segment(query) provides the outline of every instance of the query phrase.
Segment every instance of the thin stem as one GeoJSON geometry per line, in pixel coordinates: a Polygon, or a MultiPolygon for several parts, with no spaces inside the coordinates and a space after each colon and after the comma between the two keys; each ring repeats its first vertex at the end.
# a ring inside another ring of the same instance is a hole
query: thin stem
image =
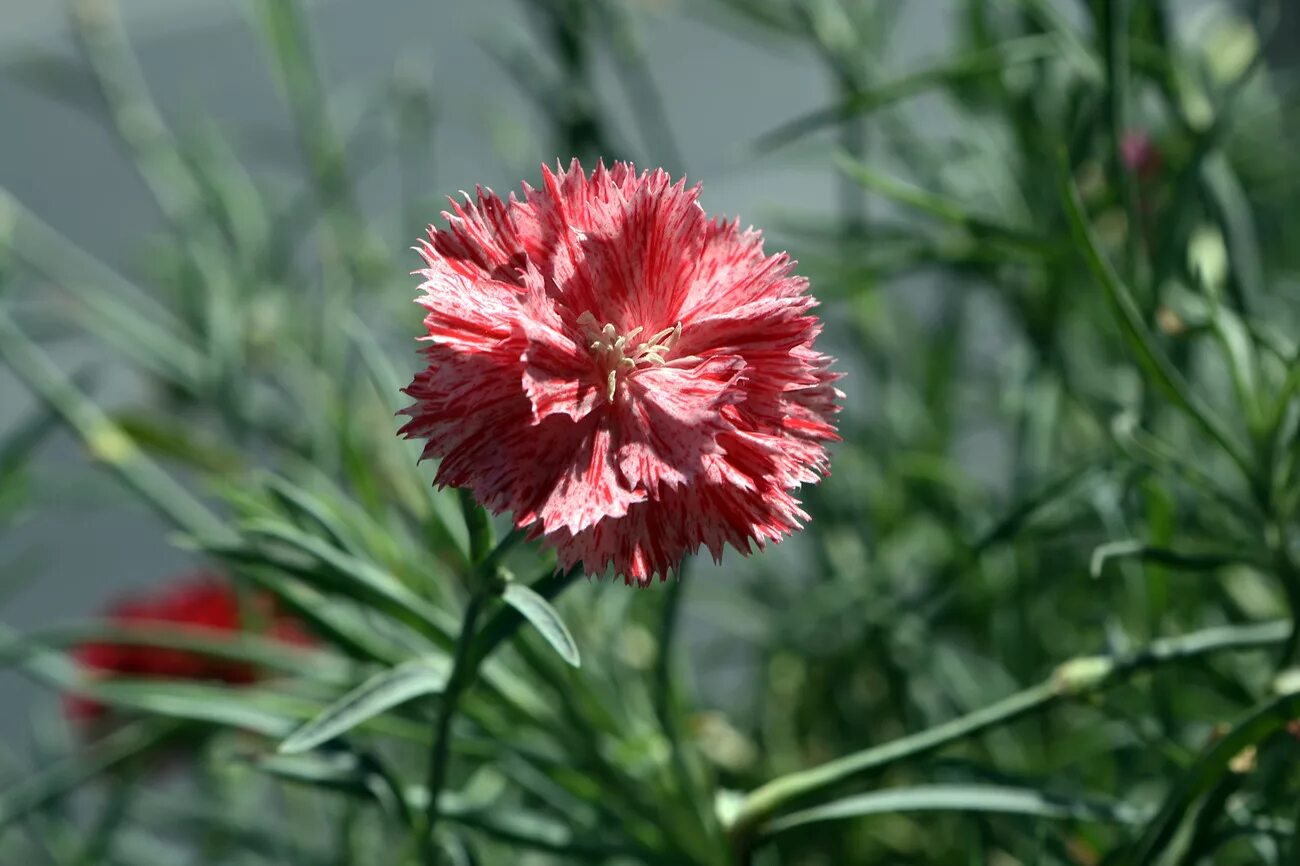
{"type": "Polygon", "coordinates": [[[457,493],[469,540],[469,558],[472,563],[480,563],[488,556],[493,544],[493,530],[486,511],[475,499],[473,493],[465,488],[458,488],[457,493]]]}
{"type": "MultiPolygon", "coordinates": [[[[839,217],[844,238],[861,239],[865,236],[867,222],[867,202],[864,188],[842,173],[838,171],[837,186],[839,217]]],[[[839,130],[839,147],[857,162],[864,162],[867,149],[867,133],[865,119],[861,117],[847,118],[839,130]]],[[[865,91],[857,82],[858,76],[842,75],[839,79],[839,92],[843,103],[850,103],[865,91]]]]}
{"type": "Polygon", "coordinates": [[[421,838],[421,851],[426,866],[438,866],[438,855],[434,832],[439,816],[439,796],[446,783],[450,749],[450,730],[460,696],[473,680],[477,667],[477,661],[471,657],[470,651],[478,621],[487,597],[480,591],[472,595],[465,609],[460,632],[454,652],[452,669],[445,689],[440,698],[428,767],[426,815],[421,838]]]}
{"type": "Polygon", "coordinates": [[[495,546],[491,547],[491,528],[484,511],[462,490],[462,501],[471,538],[472,557],[476,564],[471,595],[464,612],[454,651],[451,672],[439,701],[427,775],[427,798],[425,820],[421,833],[420,849],[426,866],[437,866],[438,852],[434,833],[439,817],[439,796],[446,783],[450,749],[450,731],[460,697],[474,681],[480,666],[489,652],[474,652],[475,638],[479,620],[489,599],[498,592],[499,584],[494,578],[500,559],[525,535],[514,529],[495,546]]]}
{"type": "Polygon", "coordinates": [[[1116,180],[1122,204],[1129,222],[1126,234],[1124,269],[1125,278],[1131,285],[1136,282],[1139,251],[1140,215],[1137,192],[1133,174],[1125,165],[1122,153],[1124,136],[1129,132],[1129,108],[1130,96],[1128,40],[1130,9],[1128,0],[1107,0],[1102,6],[1102,23],[1100,36],[1103,41],[1106,77],[1105,99],[1110,141],[1109,160],[1113,176],[1116,180]]]}
{"type": "Polygon", "coordinates": [[[807,769],[772,780],[747,795],[729,825],[738,863],[746,863],[762,822],[775,811],[790,802],[867,773],[877,772],[905,760],[920,757],[960,740],[1044,710],[1061,701],[1118,684],[1137,671],[1167,663],[1184,661],[1219,651],[1261,648],[1285,641],[1291,630],[1289,621],[1279,620],[1256,625],[1213,628],[1155,642],[1137,651],[1117,656],[1080,657],[1059,666],[1048,679],[981,709],[926,730],[807,769]]]}
{"type": "Polygon", "coordinates": [[[664,721],[665,731],[672,737],[670,718],[673,710],[674,696],[672,686],[672,648],[676,634],[685,582],[685,561],[679,568],[677,580],[670,581],[665,591],[660,632],[660,649],[654,674],[653,689],[653,701],[660,719],[664,721]]]}
{"type": "Polygon", "coordinates": [[[1292,626],[1276,662],[1276,667],[1279,672],[1290,664],[1295,657],[1297,648],[1300,644],[1300,601],[1300,572],[1287,547],[1287,535],[1284,521],[1279,520],[1269,533],[1269,539],[1273,552],[1276,572],[1292,614],[1292,626]]]}

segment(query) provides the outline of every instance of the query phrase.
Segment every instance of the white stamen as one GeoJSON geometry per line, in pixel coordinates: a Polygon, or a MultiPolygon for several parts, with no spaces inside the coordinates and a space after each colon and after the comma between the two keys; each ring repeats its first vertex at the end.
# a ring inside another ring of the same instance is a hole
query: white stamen
{"type": "Polygon", "coordinates": [[[619,375],[633,371],[639,365],[661,366],[666,363],[666,357],[680,339],[682,330],[681,322],[662,330],[646,340],[633,344],[644,328],[639,325],[625,334],[619,334],[612,323],[600,324],[589,310],[579,317],[578,324],[584,329],[589,348],[606,377],[608,399],[612,402],[616,398],[619,375]]]}

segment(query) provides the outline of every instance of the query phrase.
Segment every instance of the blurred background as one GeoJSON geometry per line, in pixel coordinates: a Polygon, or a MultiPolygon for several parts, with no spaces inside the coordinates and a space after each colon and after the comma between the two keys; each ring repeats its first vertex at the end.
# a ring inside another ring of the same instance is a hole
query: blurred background
{"type": "MultiPolygon", "coordinates": [[[[527,6],[506,0],[470,2],[307,3],[324,73],[347,128],[358,195],[398,268],[415,268],[418,256],[402,256],[457,192],[485,185],[506,194],[525,180],[537,185],[540,163],[570,156],[556,145],[544,110],[524,93],[502,59],[524,56],[531,38],[527,6]],[[432,115],[428,146],[400,166],[393,145],[401,123],[398,85],[414,89],[432,115]]],[[[650,119],[632,123],[624,84],[608,51],[595,51],[593,79],[631,141],[609,154],[706,181],[704,203],[711,212],[734,214],[761,227],[765,216],[787,209],[830,216],[835,178],[825,167],[780,158],[758,162],[745,156],[744,146],[779,123],[825,102],[834,91],[809,50],[732,31],[718,11],[656,3],[631,3],[645,69],[661,92],[666,128],[644,144],[637,135],[650,119]]],[[[64,4],[4,0],[0,36],[0,102],[8,119],[0,139],[0,185],[48,224],[102,261],[127,275],[147,272],[148,237],[162,231],[166,221],[116,135],[94,78],[79,54],[64,4]]],[[[178,129],[220,124],[250,172],[288,196],[305,189],[292,122],[240,4],[221,0],[120,3],[121,18],[158,107],[178,129]]],[[[40,456],[41,504],[18,530],[0,537],[0,559],[64,578],[34,580],[5,607],[8,622],[29,626],[91,615],[130,587],[146,586],[193,564],[194,559],[168,542],[169,527],[137,502],[122,499],[112,481],[95,482],[79,470],[79,448],[57,435],[40,456]]],[[[96,396],[108,405],[131,406],[150,399],[147,387],[129,366],[72,336],[54,335],[60,354],[74,365],[94,368],[96,396]]],[[[943,49],[946,12],[937,2],[908,11],[897,50],[910,61],[943,49]]],[[[12,673],[0,672],[0,736],[16,738],[26,724],[37,690],[12,673]]],[[[15,429],[35,404],[24,388],[0,369],[0,423],[15,429]]],[[[385,291],[414,299],[414,282],[388,273],[385,291]]],[[[413,374],[419,357],[413,345],[393,357],[413,374]]],[[[418,334],[418,310],[412,305],[405,337],[418,334]]]]}
{"type": "MultiPolygon", "coordinates": [[[[609,681],[646,674],[672,634],[681,639],[689,735],[720,788],[734,790],[947,720],[1030,684],[1073,655],[1125,650],[1174,633],[1283,618],[1295,605],[1295,329],[1300,295],[1299,6],[1289,0],[912,0],[534,0],[314,2],[195,0],[0,1],[0,230],[5,305],[35,341],[134,439],[222,512],[246,513],[266,466],[300,480],[313,460],[379,524],[411,493],[365,490],[365,461],[389,460],[423,489],[434,470],[403,464],[383,396],[330,384],[331,351],[348,377],[381,379],[373,346],[403,385],[418,366],[413,242],[457,191],[537,184],[541,162],[627,159],[703,182],[702,206],[764,229],[769,252],[788,248],[812,281],[847,395],[832,478],[806,495],[811,529],[758,557],[693,562],[682,594],[610,584],[587,589],[605,611],[580,629],[610,657],[609,681]],[[1114,265],[1177,381],[1156,381],[1115,318],[1058,186],[1062,149],[1096,248],[1114,265]],[[681,610],[682,627],[663,626],[660,609],[681,610]],[[154,343],[157,322],[177,327],[154,343]]],[[[31,388],[1,364],[0,621],[23,632],[92,617],[115,599],[207,561],[169,520],[88,459],[86,444],[56,427],[31,388]]],[[[1183,684],[1127,685],[1070,716],[990,736],[969,753],[925,766],[925,777],[1135,794],[1155,804],[1216,730],[1252,706],[1282,663],[1272,654],[1197,669],[1183,684]]],[[[973,863],[1100,863],[1117,836],[956,819],[929,839],[924,817],[821,838],[804,827],[764,863],[939,863],[967,848],[973,863]]],[[[1194,840],[1181,863],[1292,862],[1294,824],[1260,829],[1259,815],[1291,822],[1296,781],[1279,768],[1253,777],[1205,819],[1243,842],[1194,840]]],[[[0,669],[0,740],[18,745],[60,718],[58,702],[27,675],[0,669]]],[[[424,548],[398,532],[369,546],[374,558],[418,588],[459,573],[450,528],[424,548]]],[[[566,599],[568,619],[586,618],[582,600],[566,599]]],[[[1297,755],[1277,744],[1277,768],[1297,755]]]]}

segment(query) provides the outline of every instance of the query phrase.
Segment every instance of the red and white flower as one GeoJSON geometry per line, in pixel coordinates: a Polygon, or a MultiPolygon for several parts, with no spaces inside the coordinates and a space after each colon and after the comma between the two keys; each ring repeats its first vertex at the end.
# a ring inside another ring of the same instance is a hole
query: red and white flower
{"type": "Polygon", "coordinates": [[[825,475],[839,397],[829,359],[813,347],[820,329],[806,280],[793,274],[787,255],[764,255],[760,232],[704,215],[694,189],[658,170],[639,174],[629,164],[599,165],[589,178],[575,159],[567,171],[543,169],[543,187],[506,200],[480,188],[476,201],[453,202],[447,230],[431,227],[421,246],[428,365],[405,391],[413,400],[402,434],[427,440],[423,456],[441,459],[435,483],[468,488],[492,512],[511,511],[516,525],[555,549],[564,569],[579,562],[594,575],[611,566],[631,584],[664,577],[685,553],[706,545],[717,560],[727,543],[743,553],[794,532],[807,518],[791,491],[825,475]]]}

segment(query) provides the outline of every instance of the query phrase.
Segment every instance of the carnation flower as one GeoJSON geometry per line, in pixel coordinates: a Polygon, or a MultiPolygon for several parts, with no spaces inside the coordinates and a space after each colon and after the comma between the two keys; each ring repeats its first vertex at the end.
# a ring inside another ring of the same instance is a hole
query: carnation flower
{"type": "MultiPolygon", "coordinates": [[[[254,596],[254,622],[246,624],[241,613],[240,602],[230,584],[217,576],[201,573],[167,584],[163,588],[118,602],[107,613],[107,621],[118,627],[163,626],[192,629],[199,633],[234,634],[259,625],[263,634],[291,645],[306,646],[314,642],[296,620],[276,612],[270,597],[254,596]]],[[[80,645],[73,655],[88,676],[214,681],[246,686],[260,679],[260,671],[251,664],[223,659],[197,652],[119,642],[97,641],[80,645]]],[[[78,722],[92,722],[103,718],[108,708],[89,697],[70,694],[66,704],[68,715],[78,722]]]]}
{"type": "Polygon", "coordinates": [[[434,483],[467,488],[493,513],[512,512],[515,525],[556,550],[562,569],[581,563],[590,575],[610,568],[639,585],[667,575],[685,553],[706,545],[716,561],[727,544],[746,554],[797,530],[808,518],[791,492],[825,475],[838,397],[829,358],[813,348],[821,323],[809,312],[815,304],[786,254],[765,255],[760,232],[704,215],[695,189],[659,170],[637,174],[630,164],[599,165],[589,178],[575,159],[567,171],[544,168],[541,190],[524,185],[522,201],[478,189],[477,200],[453,201],[447,229],[431,228],[420,246],[428,364],[405,391],[413,400],[402,434],[428,440],[422,456],[442,459],[434,483]]]}

